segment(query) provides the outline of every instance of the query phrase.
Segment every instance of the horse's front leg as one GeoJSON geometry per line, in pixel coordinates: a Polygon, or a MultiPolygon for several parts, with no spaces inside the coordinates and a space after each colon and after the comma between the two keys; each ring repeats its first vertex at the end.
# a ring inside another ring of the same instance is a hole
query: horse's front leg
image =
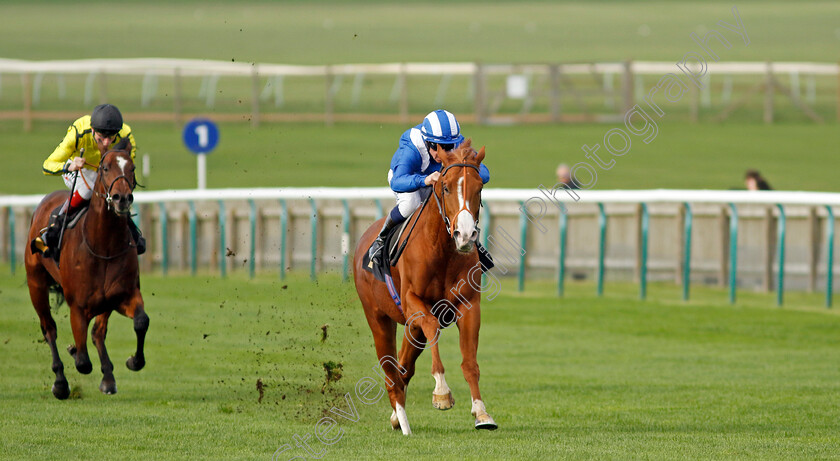
{"type": "Polygon", "coordinates": [[[471,412],[475,419],[475,428],[494,430],[498,427],[494,420],[487,412],[478,385],[480,373],[476,358],[478,345],[480,322],[480,309],[476,301],[472,309],[467,310],[457,322],[460,333],[459,337],[462,360],[461,367],[465,378],[470,388],[472,403],[471,412]]]}
{"type": "MultiPolygon", "coordinates": [[[[416,349],[416,354],[410,364],[411,375],[414,369],[414,361],[423,349],[431,349],[432,357],[432,364],[431,373],[436,382],[432,402],[434,407],[441,410],[448,410],[454,406],[454,399],[444,377],[445,370],[440,357],[438,342],[441,333],[440,322],[430,311],[429,306],[413,293],[409,292],[408,300],[415,306],[416,310],[413,316],[407,321],[406,338],[411,340],[411,348],[416,349]],[[423,334],[419,339],[413,336],[420,336],[414,333],[418,328],[423,334]]],[[[403,363],[407,369],[409,364],[403,363]]],[[[406,349],[405,341],[402,348],[406,349]]]]}
{"type": "Polygon", "coordinates": [[[132,318],[134,322],[134,329],[137,339],[137,348],[135,354],[127,359],[126,364],[127,368],[133,371],[139,371],[145,366],[144,345],[145,337],[149,324],[149,318],[145,312],[142,296],[138,288],[135,293],[129,300],[118,307],[117,311],[129,318],[132,318]]]}
{"type": "Polygon", "coordinates": [[[68,351],[75,361],[75,365],[78,371],[83,374],[89,374],[92,370],[92,364],[89,357],[87,349],[87,341],[88,329],[91,319],[84,310],[77,306],[71,306],[71,312],[70,316],[72,331],[74,336],[75,344],[68,346],[68,351]]]}
{"type": "Polygon", "coordinates": [[[92,340],[99,354],[103,377],[99,387],[100,391],[107,395],[115,394],[117,390],[113,371],[114,367],[109,357],[105,344],[108,322],[111,312],[109,311],[96,317],[94,323],[92,333],[92,340]]]}

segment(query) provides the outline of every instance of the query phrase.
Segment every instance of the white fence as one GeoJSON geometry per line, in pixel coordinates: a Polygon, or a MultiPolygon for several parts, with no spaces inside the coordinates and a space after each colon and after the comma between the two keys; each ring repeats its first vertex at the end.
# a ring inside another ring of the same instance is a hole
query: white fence
{"type": "MultiPolygon", "coordinates": [[[[840,206],[840,193],[679,190],[578,191],[579,202],[560,190],[553,199],[545,189],[488,189],[483,192],[482,239],[495,256],[501,272],[518,277],[521,290],[529,278],[556,278],[561,294],[566,278],[597,280],[599,292],[608,280],[636,280],[644,287],[648,280],[667,280],[683,284],[687,297],[690,283],[729,285],[734,300],[735,287],[778,291],[781,303],[782,287],[813,291],[825,289],[830,303],[834,271],[833,248],[835,240],[833,207],[840,206]],[[562,214],[560,202],[568,209],[562,214]]],[[[187,271],[277,271],[281,276],[291,269],[309,270],[314,278],[323,270],[337,270],[347,277],[354,244],[368,226],[393,206],[393,196],[388,188],[269,188],[261,189],[180,190],[137,192],[135,203],[150,249],[141,259],[144,270],[187,271]]],[[[42,196],[0,196],[0,237],[3,257],[16,269],[20,264],[31,214],[42,196]]]]}
{"type": "MultiPolygon", "coordinates": [[[[637,61],[594,63],[505,64],[477,63],[402,63],[317,65],[313,66],[179,59],[150,58],[58,61],[29,61],[0,58],[0,75],[17,74],[21,77],[17,107],[6,105],[0,112],[0,118],[23,120],[26,128],[36,119],[66,119],[73,115],[57,110],[42,109],[40,105],[46,76],[56,76],[58,99],[67,98],[65,76],[85,76],[83,85],[84,103],[90,105],[94,100],[119,102],[130,93],[139,99],[128,106],[133,119],[172,119],[177,122],[195,113],[200,106],[187,104],[192,99],[204,101],[202,112],[212,111],[218,119],[259,121],[322,120],[329,124],[338,120],[407,122],[411,119],[410,102],[423,101],[424,110],[433,99],[436,106],[451,102],[453,78],[462,78],[467,85],[464,91],[471,107],[457,107],[467,121],[490,123],[596,121],[619,121],[624,112],[647,95],[644,79],[648,77],[648,88],[664,75],[677,72],[676,63],[637,61]],[[381,113],[377,104],[368,111],[359,109],[359,100],[371,78],[389,78],[393,81],[375,89],[377,96],[389,95],[380,107],[392,109],[392,113],[381,113]],[[215,107],[221,77],[238,79],[243,84],[228,95],[230,100],[239,102],[227,110],[215,107]],[[523,94],[513,97],[505,90],[505,77],[517,76],[527,87],[523,94]],[[201,77],[198,99],[187,97],[184,79],[201,77]],[[149,102],[161,98],[162,78],[167,80],[167,99],[171,104],[152,106],[149,102]],[[309,84],[293,91],[284,90],[290,79],[310,79],[309,84]],[[275,111],[293,97],[303,98],[288,112],[275,111]],[[143,81],[119,80],[120,92],[114,91],[110,79],[134,77],[143,81]],[[340,108],[340,91],[347,95],[345,109],[340,108]],[[418,79],[439,78],[436,82],[418,83],[418,79]],[[141,91],[126,91],[138,83],[141,91]],[[323,109],[317,113],[310,109],[319,106],[323,109]],[[157,106],[167,112],[152,111],[157,106]]],[[[836,77],[840,75],[840,65],[833,63],[785,62],[709,62],[702,90],[691,86],[691,96],[687,98],[691,120],[697,120],[699,109],[713,107],[711,77],[717,81],[722,111],[717,118],[724,118],[747,101],[736,99],[738,76],[759,77],[757,85],[741,83],[745,99],[756,92],[765,93],[761,107],[765,121],[773,122],[777,94],[788,95],[794,106],[814,121],[822,121],[827,114],[812,109],[813,104],[830,105],[840,114],[840,93],[836,77]]],[[[3,91],[8,93],[16,83],[6,80],[3,91]]]]}

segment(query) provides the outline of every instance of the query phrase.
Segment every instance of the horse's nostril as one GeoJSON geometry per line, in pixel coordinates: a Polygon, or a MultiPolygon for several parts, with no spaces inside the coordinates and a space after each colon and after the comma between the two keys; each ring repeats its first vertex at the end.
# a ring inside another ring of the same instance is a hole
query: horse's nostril
{"type": "Polygon", "coordinates": [[[116,202],[119,202],[121,200],[121,196],[119,194],[115,194],[112,196],[112,200],[116,202]]]}
{"type": "Polygon", "coordinates": [[[471,234],[471,237],[469,237],[473,240],[476,239],[478,235],[477,231],[473,231],[471,234]]]}
{"type": "Polygon", "coordinates": [[[133,199],[133,194],[129,194],[128,197],[128,201],[130,204],[133,203],[134,197],[133,199]]]}
{"type": "Polygon", "coordinates": [[[453,237],[458,238],[460,235],[460,231],[456,230],[453,234],[453,237]]]}

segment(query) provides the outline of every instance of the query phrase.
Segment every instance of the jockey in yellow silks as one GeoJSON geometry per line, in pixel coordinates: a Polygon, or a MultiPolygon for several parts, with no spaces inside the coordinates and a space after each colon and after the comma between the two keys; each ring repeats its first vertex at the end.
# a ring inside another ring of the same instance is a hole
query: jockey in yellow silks
{"type": "MultiPolygon", "coordinates": [[[[114,145],[127,137],[131,145],[131,156],[133,160],[136,153],[136,143],[129,125],[125,124],[118,108],[110,104],[103,104],[94,108],[92,114],[80,117],[70,125],[64,138],[49,157],[43,162],[43,172],[47,175],[61,175],[67,187],[72,188],[70,199],[61,210],[56,223],[62,223],[65,216],[72,216],[89,204],[97,176],[97,170],[102,156],[114,145]]],[[[40,251],[46,256],[54,256],[52,250],[57,246],[60,229],[59,224],[48,228],[32,242],[33,251],[40,251]]],[[[137,247],[138,255],[145,252],[145,241],[132,219],[128,219],[128,225],[137,247]]]]}

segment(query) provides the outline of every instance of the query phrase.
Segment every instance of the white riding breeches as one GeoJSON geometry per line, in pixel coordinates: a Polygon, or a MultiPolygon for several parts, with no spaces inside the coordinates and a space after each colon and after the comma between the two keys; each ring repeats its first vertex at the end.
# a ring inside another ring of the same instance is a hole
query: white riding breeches
{"type": "MultiPolygon", "coordinates": [[[[78,192],[81,197],[85,200],[91,200],[92,192],[97,176],[97,172],[83,167],[79,172],[81,172],[75,184],[75,189],[71,190],[71,196],[74,192],[78,192]]],[[[72,188],[77,172],[68,172],[63,175],[64,182],[68,188],[72,188]]]]}
{"type": "MultiPolygon", "coordinates": [[[[393,191],[396,198],[396,204],[401,215],[405,218],[409,217],[420,205],[422,203],[420,191],[406,192],[399,192],[393,191]]],[[[393,170],[389,170],[388,179],[389,185],[393,175],[393,170]]]]}

